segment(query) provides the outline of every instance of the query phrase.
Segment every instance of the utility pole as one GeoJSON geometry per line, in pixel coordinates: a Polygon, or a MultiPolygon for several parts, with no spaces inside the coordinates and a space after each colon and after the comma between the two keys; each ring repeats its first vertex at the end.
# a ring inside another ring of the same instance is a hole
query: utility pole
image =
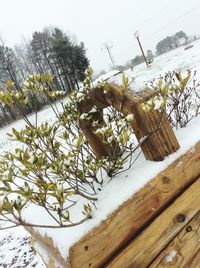
{"type": "Polygon", "coordinates": [[[137,40],[141,51],[145,62],[147,67],[149,66],[149,64],[147,60],[142,46],[139,38],[139,33],[137,30],[134,34],[134,35],[137,40]]]}
{"type": "Polygon", "coordinates": [[[110,45],[109,45],[105,42],[103,45],[102,49],[101,47],[102,51],[104,48],[106,50],[108,54],[112,64],[115,70],[116,68],[116,63],[111,51],[111,48],[114,46],[110,45]]]}

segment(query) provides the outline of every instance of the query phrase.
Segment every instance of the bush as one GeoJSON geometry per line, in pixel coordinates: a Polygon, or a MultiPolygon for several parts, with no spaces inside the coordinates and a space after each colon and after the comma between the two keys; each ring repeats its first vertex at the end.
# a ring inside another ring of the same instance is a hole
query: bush
{"type": "MultiPolygon", "coordinates": [[[[114,158],[108,157],[97,159],[82,132],[79,124],[80,114],[78,107],[80,103],[84,98],[92,89],[92,70],[88,69],[83,88],[78,92],[74,90],[66,101],[62,98],[56,102],[58,95],[62,96],[63,92],[52,91],[52,77],[45,75],[34,75],[29,77],[21,92],[17,92],[13,90],[13,83],[8,83],[6,91],[1,96],[1,101],[11,106],[15,104],[23,115],[26,125],[24,129],[19,131],[13,129],[9,137],[18,141],[24,145],[16,148],[14,152],[9,152],[1,157],[0,166],[0,175],[1,183],[0,190],[3,197],[3,204],[1,208],[1,216],[0,220],[12,223],[9,228],[21,225],[27,226],[50,227],[70,227],[81,223],[92,217],[92,209],[97,199],[97,194],[103,184],[105,171],[111,178],[123,170],[124,165],[129,159],[128,168],[132,165],[133,159],[128,158],[127,154],[130,156],[135,147],[130,141],[132,132],[129,126],[129,121],[133,120],[130,116],[126,117],[110,108],[106,111],[105,115],[106,127],[102,128],[97,128],[96,132],[106,144],[112,143],[113,138],[117,140],[121,149],[121,154],[114,158]],[[24,112],[24,107],[26,107],[30,94],[39,94],[49,100],[50,105],[56,116],[55,123],[45,122],[39,126],[36,113],[36,122],[33,124],[29,119],[24,112]],[[34,204],[44,210],[54,221],[53,225],[32,224],[25,221],[24,214],[30,204],[34,204]],[[74,216],[71,211],[76,205],[79,209],[78,221],[73,220],[74,216]]],[[[127,89],[128,81],[124,76],[124,89],[127,89]]],[[[95,108],[95,107],[85,116],[89,119],[95,108]]],[[[98,121],[93,123],[98,125],[98,121]]],[[[99,86],[103,86],[100,82],[99,86]]]]}
{"type": "MultiPolygon", "coordinates": [[[[120,149],[119,153],[100,158],[96,157],[82,132],[80,125],[80,120],[90,120],[98,110],[95,106],[88,112],[84,114],[80,113],[79,106],[87,95],[93,90],[92,81],[92,69],[87,69],[83,88],[79,91],[73,91],[67,99],[62,98],[64,92],[52,91],[52,77],[47,75],[34,75],[29,77],[21,92],[13,91],[13,83],[7,83],[7,90],[0,96],[0,100],[9,106],[16,105],[23,116],[26,123],[25,129],[18,131],[14,128],[9,136],[24,145],[2,156],[0,162],[0,193],[3,198],[0,220],[12,224],[4,228],[10,228],[21,225],[39,227],[64,228],[73,226],[82,223],[92,217],[92,211],[97,200],[97,195],[106,180],[106,173],[109,179],[131,167],[137,158],[133,154],[148,136],[138,144],[134,144],[134,135],[129,123],[133,119],[133,115],[124,116],[111,107],[104,111],[104,120],[107,126],[102,126],[98,120],[93,122],[95,134],[108,146],[112,145],[115,139],[120,149]],[[45,122],[39,125],[37,112],[35,118],[35,124],[31,122],[24,112],[30,94],[38,94],[47,99],[55,115],[55,122],[45,122]],[[44,225],[38,220],[37,224],[27,222],[25,216],[30,204],[40,207],[51,219],[51,224],[44,225]],[[55,102],[59,95],[59,100],[55,102]]],[[[142,104],[145,111],[153,109],[165,112],[173,125],[183,127],[199,113],[200,105],[198,89],[199,85],[194,80],[191,87],[187,85],[192,79],[190,71],[184,79],[180,73],[167,73],[157,81],[152,81],[151,86],[157,93],[155,97],[142,104]]],[[[121,90],[123,92],[129,88],[129,80],[123,75],[121,90]]],[[[103,81],[96,86],[104,89],[104,94],[107,94],[106,86],[103,81]]]]}
{"type": "Polygon", "coordinates": [[[171,123],[176,128],[180,127],[182,128],[186,126],[192,119],[200,114],[200,84],[196,82],[195,77],[196,73],[195,71],[192,75],[191,71],[187,71],[187,75],[183,78],[181,73],[173,72],[168,72],[158,80],[159,81],[155,80],[150,83],[150,87],[157,92],[156,97],[143,104],[144,109],[148,110],[151,108],[166,112],[171,123]]]}

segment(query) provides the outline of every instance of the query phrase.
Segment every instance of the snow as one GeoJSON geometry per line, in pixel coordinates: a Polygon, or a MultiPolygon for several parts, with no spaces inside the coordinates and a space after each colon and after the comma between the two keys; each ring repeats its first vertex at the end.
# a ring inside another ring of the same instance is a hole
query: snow
{"type": "MultiPolygon", "coordinates": [[[[7,230],[0,230],[0,267],[10,267],[14,268],[23,267],[29,267],[27,268],[36,267],[41,268],[46,267],[43,262],[40,256],[36,254],[31,245],[30,234],[22,227],[16,227],[18,228],[7,230]]],[[[11,132],[12,128],[21,129],[23,128],[25,124],[23,120],[19,120],[1,129],[0,130],[0,155],[7,151],[13,151],[16,147],[20,147],[20,143],[16,141],[10,141],[6,133],[11,132]]],[[[50,107],[45,107],[39,114],[39,120],[41,124],[47,120],[52,122],[54,118],[50,107]]],[[[35,115],[30,115],[29,118],[33,123],[35,119],[35,115]]],[[[0,225],[1,227],[5,227],[1,222],[0,225]]]]}
{"type": "Polygon", "coordinates": [[[165,257],[165,263],[168,263],[172,262],[176,255],[177,255],[177,251],[173,250],[165,257]]]}
{"type": "MultiPolygon", "coordinates": [[[[107,179],[101,192],[98,193],[98,200],[96,204],[98,209],[93,211],[92,219],[78,226],[65,229],[36,229],[40,234],[52,237],[54,244],[59,250],[63,258],[67,258],[69,248],[85,234],[97,225],[116,209],[121,204],[129,198],[149,181],[157,174],[164,169],[187,150],[191,148],[196,142],[200,140],[200,116],[189,123],[187,128],[180,129],[175,131],[177,137],[181,147],[177,152],[169,156],[163,162],[153,162],[145,160],[143,154],[141,154],[131,169],[117,176],[110,181],[107,179]]],[[[138,91],[144,88],[146,83],[170,71],[177,70],[175,71],[197,70],[196,80],[200,82],[200,41],[196,41],[193,48],[185,51],[183,47],[177,49],[156,58],[150,67],[146,68],[144,64],[137,65],[133,70],[124,71],[133,81],[131,85],[132,90],[138,91]]],[[[0,154],[6,151],[12,150],[20,144],[15,141],[10,141],[6,135],[13,127],[20,129],[24,127],[24,122],[20,120],[0,130],[0,154]]],[[[38,218],[44,224],[50,224],[50,219],[40,212],[36,206],[31,206],[31,214],[27,215],[27,219],[34,223],[38,218]]],[[[116,75],[119,71],[114,71],[101,77],[97,80],[99,81],[108,79],[108,82],[122,83],[122,73],[116,75]]],[[[54,116],[50,108],[47,107],[39,113],[39,123],[46,121],[54,121],[54,116]]],[[[0,232],[0,244],[3,236],[9,237],[10,231],[5,230],[3,234],[0,232]]],[[[20,234],[21,237],[27,237],[27,233],[21,229],[20,234]]],[[[19,229],[12,230],[13,237],[17,234],[19,229]]],[[[168,260],[173,259],[175,252],[169,255],[168,260]]],[[[30,118],[33,122],[35,118],[33,114],[30,118]]],[[[38,264],[38,267],[43,267],[42,264],[38,264]]],[[[136,154],[140,153],[137,150],[136,154]]]]}
{"type": "Polygon", "coordinates": [[[154,110],[159,110],[163,103],[163,100],[162,99],[158,99],[158,98],[154,100],[154,106],[155,104],[154,110]]]}
{"type": "MultiPolygon", "coordinates": [[[[199,77],[200,77],[200,52],[199,54],[200,48],[200,40],[193,42],[193,48],[188,50],[184,50],[184,46],[181,47],[159,56],[155,58],[152,64],[147,68],[145,63],[135,66],[132,71],[129,69],[123,72],[123,73],[116,70],[108,73],[99,77],[95,82],[100,81],[114,82],[114,83],[118,84],[122,82],[122,76],[124,72],[129,78],[129,82],[133,81],[129,87],[134,91],[139,91],[145,88],[147,83],[151,81],[155,78],[159,78],[160,75],[163,75],[169,71],[177,71],[177,72],[181,71],[185,72],[189,70],[193,71],[196,70],[199,77]]],[[[196,79],[199,81],[200,79],[196,79]]]]}
{"type": "MultiPolygon", "coordinates": [[[[61,264],[53,258],[53,257],[50,252],[45,249],[42,244],[37,241],[34,244],[34,249],[38,251],[36,252],[39,252],[42,257],[43,260],[46,265],[47,263],[47,267],[62,267],[62,264],[61,264]]],[[[38,266],[38,268],[43,268],[43,266],[38,266]]],[[[46,267],[45,265],[44,267],[46,267]]]]}
{"type": "Polygon", "coordinates": [[[130,114],[126,116],[127,121],[130,122],[134,120],[134,114],[130,114]]]}
{"type": "Polygon", "coordinates": [[[113,70],[113,71],[107,73],[103,75],[102,75],[95,80],[94,82],[96,85],[98,81],[104,81],[108,80],[113,77],[118,75],[120,72],[121,74],[121,72],[117,70],[113,70]]]}
{"type": "MultiPolygon", "coordinates": [[[[101,192],[98,193],[98,200],[96,204],[98,209],[93,211],[93,218],[78,226],[67,229],[59,229],[55,230],[51,229],[35,229],[40,232],[40,234],[52,237],[55,245],[59,250],[64,258],[67,258],[69,248],[76,242],[86,233],[88,232],[97,225],[116,209],[121,204],[128,199],[137,191],[141,188],[157,174],[163,170],[198,141],[200,140],[200,117],[199,117],[192,120],[187,128],[181,129],[175,132],[181,147],[177,152],[169,156],[162,162],[154,162],[145,160],[143,155],[141,154],[136,162],[130,170],[119,175],[114,178],[109,182],[105,184],[101,192]],[[191,137],[191,130],[193,134],[191,137]]],[[[38,207],[31,208],[32,213],[30,219],[38,218],[38,207]]],[[[50,219],[48,219],[44,214],[40,214],[40,219],[43,224],[48,224],[50,219]]]]}
{"type": "Polygon", "coordinates": [[[35,254],[35,252],[31,245],[30,236],[28,233],[26,233],[22,227],[19,227],[14,230],[10,231],[7,230],[1,231],[0,236],[0,267],[10,267],[14,268],[25,267],[31,268],[32,267],[45,268],[45,266],[42,261],[41,257],[35,254]]]}

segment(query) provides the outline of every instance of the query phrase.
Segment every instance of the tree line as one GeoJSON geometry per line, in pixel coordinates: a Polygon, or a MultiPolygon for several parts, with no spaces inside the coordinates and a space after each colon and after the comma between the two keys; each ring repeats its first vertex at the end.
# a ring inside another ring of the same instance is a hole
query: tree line
{"type": "MultiPolygon", "coordinates": [[[[21,44],[13,46],[15,48],[7,47],[2,40],[0,46],[0,91],[5,89],[5,81],[13,81],[14,85],[14,90],[22,90],[22,86],[28,76],[35,73],[40,74],[50,74],[53,78],[52,85],[55,90],[64,91],[66,94],[70,93],[73,89],[78,89],[80,84],[84,79],[84,73],[89,65],[89,61],[86,55],[86,50],[83,42],[77,42],[75,38],[68,35],[58,28],[47,28],[42,31],[37,31],[32,34],[32,37],[30,41],[24,40],[21,44]]],[[[19,116],[16,110],[0,103],[0,126],[3,126],[9,122],[16,119],[19,116]]],[[[38,108],[45,104],[45,100],[40,98],[35,95],[34,105],[36,101],[38,108]]],[[[30,99],[30,103],[27,108],[27,113],[32,112],[34,109],[30,99]]]]}
{"type": "Polygon", "coordinates": [[[178,32],[173,35],[169,36],[168,36],[162,40],[157,43],[156,48],[156,53],[157,55],[161,55],[162,54],[170,51],[178,47],[184,43],[187,43],[188,39],[188,37],[185,32],[181,31],[178,32]]]}

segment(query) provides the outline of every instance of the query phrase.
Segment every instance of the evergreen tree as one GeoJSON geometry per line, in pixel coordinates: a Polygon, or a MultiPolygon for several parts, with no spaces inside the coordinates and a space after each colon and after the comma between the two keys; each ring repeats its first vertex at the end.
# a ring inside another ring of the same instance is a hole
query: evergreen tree
{"type": "MultiPolygon", "coordinates": [[[[50,74],[53,78],[52,86],[51,90],[65,91],[68,93],[74,89],[79,88],[79,82],[84,81],[85,71],[89,67],[89,62],[86,55],[86,51],[83,42],[79,43],[71,40],[72,38],[64,33],[63,31],[57,28],[51,29],[52,28],[47,28],[42,31],[34,32],[32,38],[29,42],[24,42],[21,44],[14,47],[14,50],[6,46],[2,43],[0,45],[0,87],[6,87],[4,83],[8,80],[14,81],[13,90],[21,90],[23,84],[26,80],[27,76],[37,73],[40,74],[50,74]]],[[[5,106],[0,103],[0,127],[5,123],[15,119],[18,115],[14,106],[10,108],[5,106]]],[[[45,104],[48,100],[39,98],[37,94],[32,94],[29,98],[29,102],[24,112],[25,113],[29,113],[45,104]]]]}
{"type": "Polygon", "coordinates": [[[89,62],[86,56],[86,51],[83,43],[77,44],[73,44],[70,39],[62,30],[57,28],[53,29],[46,29],[42,32],[34,32],[31,42],[32,57],[32,61],[38,73],[50,73],[54,77],[55,87],[59,90],[63,90],[70,91],[77,87],[79,82],[84,80],[84,71],[89,67],[89,62]]]}
{"type": "Polygon", "coordinates": [[[176,47],[180,46],[180,40],[183,39],[184,39],[185,44],[186,43],[188,39],[187,34],[182,31],[177,32],[174,36],[174,40],[176,47]]]}

